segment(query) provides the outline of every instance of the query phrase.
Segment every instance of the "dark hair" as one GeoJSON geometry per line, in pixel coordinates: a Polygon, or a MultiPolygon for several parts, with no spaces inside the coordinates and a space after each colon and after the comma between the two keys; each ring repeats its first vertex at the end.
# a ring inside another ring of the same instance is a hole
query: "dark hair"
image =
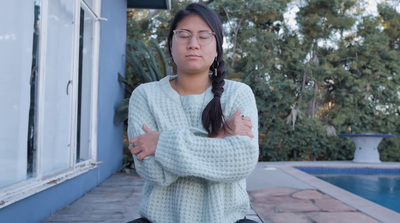
{"type": "Polygon", "coordinates": [[[214,93],[214,97],[205,108],[202,114],[202,124],[210,136],[216,136],[221,127],[225,128],[224,123],[225,122],[220,99],[224,89],[225,79],[226,75],[225,68],[225,63],[223,60],[223,51],[222,47],[223,41],[223,30],[221,21],[216,13],[204,4],[198,3],[193,3],[188,5],[182,10],[178,11],[171,23],[167,41],[169,53],[172,58],[171,48],[172,44],[173,32],[176,28],[179,22],[188,16],[193,15],[199,15],[208,25],[215,34],[216,42],[217,57],[210,67],[212,83],[212,92],[214,93]],[[217,68],[217,74],[215,77],[214,72],[217,68]]]}

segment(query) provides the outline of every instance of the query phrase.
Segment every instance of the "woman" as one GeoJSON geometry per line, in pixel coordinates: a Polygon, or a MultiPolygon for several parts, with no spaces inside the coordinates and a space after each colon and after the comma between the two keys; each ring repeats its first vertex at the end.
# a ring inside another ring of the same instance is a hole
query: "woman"
{"type": "Polygon", "coordinates": [[[141,85],[134,90],[130,99],[128,133],[130,140],[130,149],[134,157],[136,170],[145,181],[143,192],[143,199],[140,210],[141,218],[132,222],[175,223],[194,223],[201,222],[214,223],[254,222],[244,218],[249,208],[249,199],[246,190],[246,178],[253,170],[258,160],[258,117],[254,96],[250,88],[245,84],[224,79],[226,75],[222,49],[223,37],[222,25],[216,13],[203,4],[193,3],[177,13],[171,24],[168,39],[169,52],[177,68],[177,75],[166,77],[159,81],[141,85]]]}

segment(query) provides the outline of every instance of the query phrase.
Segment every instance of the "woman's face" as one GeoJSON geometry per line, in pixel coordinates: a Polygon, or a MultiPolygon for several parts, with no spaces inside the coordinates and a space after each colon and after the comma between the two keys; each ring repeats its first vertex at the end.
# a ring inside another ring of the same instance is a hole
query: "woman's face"
{"type": "MultiPolygon", "coordinates": [[[[182,30],[187,31],[192,34],[187,43],[177,42],[177,39],[175,35],[179,33],[175,33],[171,42],[172,43],[171,50],[172,56],[174,61],[177,66],[177,69],[179,73],[197,74],[202,73],[208,73],[210,67],[214,60],[217,55],[216,46],[216,41],[215,36],[211,36],[211,42],[206,45],[200,45],[197,40],[196,36],[201,32],[205,32],[212,33],[212,31],[208,25],[200,16],[196,15],[190,15],[185,18],[178,23],[176,30],[182,30]]],[[[199,35],[198,38],[202,38],[199,35]]]]}

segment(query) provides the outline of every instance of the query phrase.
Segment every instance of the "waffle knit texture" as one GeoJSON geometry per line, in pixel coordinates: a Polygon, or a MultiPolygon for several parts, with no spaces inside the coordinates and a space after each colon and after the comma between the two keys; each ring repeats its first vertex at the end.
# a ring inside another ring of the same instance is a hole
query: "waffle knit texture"
{"type": "Polygon", "coordinates": [[[145,123],[151,130],[160,132],[155,155],[146,157],[143,161],[138,161],[134,155],[135,167],[138,173],[145,181],[140,211],[140,215],[155,223],[233,223],[244,218],[250,206],[249,198],[246,189],[246,178],[253,170],[258,160],[259,153],[258,140],[258,115],[254,95],[250,87],[242,83],[229,80],[225,80],[224,92],[221,97],[221,102],[224,115],[227,121],[240,108],[243,115],[250,117],[252,121],[252,131],[255,137],[252,139],[246,136],[233,136],[222,138],[209,138],[201,123],[201,116],[205,107],[213,97],[210,86],[203,94],[196,95],[180,96],[171,86],[169,80],[175,76],[168,76],[159,81],[143,84],[136,88],[131,96],[129,106],[128,136],[130,138],[144,134],[142,127],[145,123]]]}

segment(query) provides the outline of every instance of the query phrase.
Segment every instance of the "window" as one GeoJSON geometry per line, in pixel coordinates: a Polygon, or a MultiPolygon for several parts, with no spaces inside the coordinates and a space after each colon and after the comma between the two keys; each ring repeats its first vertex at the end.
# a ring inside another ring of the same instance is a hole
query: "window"
{"type": "Polygon", "coordinates": [[[0,103],[2,107],[0,111],[0,202],[0,208],[15,201],[12,194],[18,194],[22,189],[28,197],[27,188],[37,188],[31,191],[39,192],[38,188],[44,189],[48,182],[55,179],[67,179],[93,167],[93,165],[82,165],[96,162],[96,134],[99,24],[100,0],[15,0],[0,2],[0,15],[6,17],[0,24],[0,64],[2,68],[0,87],[0,103]]]}

